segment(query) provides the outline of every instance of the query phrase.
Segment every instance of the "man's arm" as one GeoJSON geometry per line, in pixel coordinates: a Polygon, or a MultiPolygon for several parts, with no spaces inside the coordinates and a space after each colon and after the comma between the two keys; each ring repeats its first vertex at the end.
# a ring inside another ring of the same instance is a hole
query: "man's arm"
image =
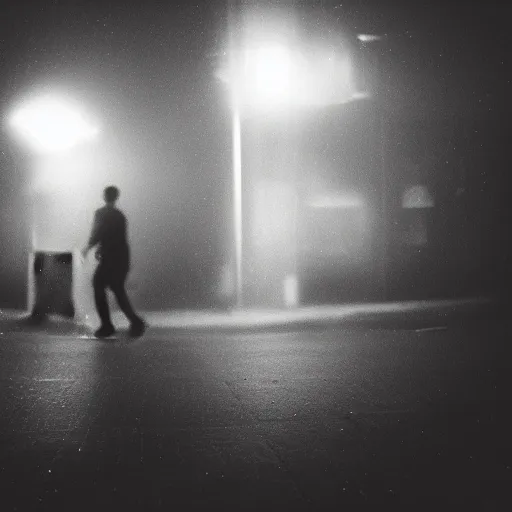
{"type": "Polygon", "coordinates": [[[82,250],[82,256],[85,258],[90,250],[99,242],[100,222],[99,212],[97,210],[95,214],[92,228],[88,243],[82,250]]]}

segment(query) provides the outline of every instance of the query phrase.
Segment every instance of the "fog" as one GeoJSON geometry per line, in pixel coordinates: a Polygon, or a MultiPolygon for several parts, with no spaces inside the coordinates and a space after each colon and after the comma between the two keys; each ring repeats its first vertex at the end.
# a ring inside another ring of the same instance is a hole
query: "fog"
{"type": "MultiPolygon", "coordinates": [[[[474,280],[499,243],[489,227],[499,215],[496,205],[504,147],[488,126],[498,126],[492,75],[500,60],[493,30],[467,41],[463,28],[449,25],[455,14],[475,28],[479,22],[467,12],[446,11],[444,18],[422,11],[389,9],[379,18],[375,7],[359,14],[348,5],[303,5],[298,2],[289,17],[311,41],[308,52],[315,57],[324,44],[349,51],[356,90],[372,92],[371,98],[346,105],[326,100],[327,89],[317,96],[323,100],[283,115],[254,112],[242,119],[244,193],[244,269],[248,290],[257,305],[282,305],[282,283],[292,266],[299,276],[302,304],[383,298],[381,278],[382,248],[387,244],[393,284],[400,282],[401,269],[416,266],[403,261],[401,198],[408,186],[425,185],[436,201],[428,216],[430,256],[435,267],[457,268],[456,248],[464,246],[473,257],[458,280],[474,280]],[[377,47],[358,45],[356,34],[373,32],[384,35],[377,47]],[[281,199],[270,199],[275,186],[282,186],[281,199]],[[385,147],[380,138],[385,127],[385,147]]],[[[228,32],[227,4],[220,2],[139,8],[128,4],[123,8],[105,2],[84,9],[72,3],[67,10],[55,5],[38,12],[16,7],[5,33],[10,43],[2,80],[4,121],[20,102],[43,93],[71,96],[99,130],[96,137],[60,156],[31,154],[4,123],[2,134],[0,305],[7,307],[25,307],[28,254],[36,226],[39,249],[74,251],[86,242],[95,209],[102,205],[102,188],[113,183],[121,189],[120,207],[128,217],[133,264],[128,285],[136,306],[143,309],[209,307],[225,307],[233,299],[225,296],[233,273],[233,240],[231,135],[229,90],[220,78],[228,32]]],[[[428,294],[451,295],[456,291],[439,285],[428,294]]],[[[490,286],[489,276],[474,291],[490,286]]],[[[394,295],[413,296],[403,288],[394,295]]],[[[433,281],[444,282],[440,270],[433,281]]]]}

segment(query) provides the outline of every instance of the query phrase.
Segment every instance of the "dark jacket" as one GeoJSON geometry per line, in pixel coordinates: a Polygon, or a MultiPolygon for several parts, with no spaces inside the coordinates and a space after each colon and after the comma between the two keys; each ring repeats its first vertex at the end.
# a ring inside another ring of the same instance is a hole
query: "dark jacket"
{"type": "Polygon", "coordinates": [[[96,257],[101,263],[109,265],[111,264],[127,270],[129,266],[129,247],[127,239],[127,223],[126,218],[122,212],[115,207],[105,206],[95,211],[93,226],[89,241],[90,246],[98,246],[96,253],[96,257]]]}

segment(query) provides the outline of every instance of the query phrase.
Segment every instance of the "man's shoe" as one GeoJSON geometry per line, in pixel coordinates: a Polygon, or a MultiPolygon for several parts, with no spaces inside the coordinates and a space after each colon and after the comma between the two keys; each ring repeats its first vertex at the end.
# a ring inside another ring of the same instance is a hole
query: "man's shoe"
{"type": "Polygon", "coordinates": [[[129,331],[129,335],[134,338],[139,337],[143,335],[146,329],[146,325],[142,318],[131,323],[129,331]]]}
{"type": "Polygon", "coordinates": [[[95,337],[100,339],[102,338],[106,338],[116,333],[115,329],[112,325],[110,326],[102,326],[94,332],[95,337]]]}

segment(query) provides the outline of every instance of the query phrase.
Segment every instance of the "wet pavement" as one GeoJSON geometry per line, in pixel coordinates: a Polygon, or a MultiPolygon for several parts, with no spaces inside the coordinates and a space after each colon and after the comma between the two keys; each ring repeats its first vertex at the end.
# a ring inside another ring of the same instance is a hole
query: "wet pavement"
{"type": "Polygon", "coordinates": [[[475,508],[482,510],[509,510],[512,467],[509,408],[510,351],[504,331],[479,324],[413,329],[339,327],[283,332],[223,332],[181,333],[149,330],[147,337],[138,340],[98,341],[82,335],[11,332],[0,334],[0,446],[1,510],[255,510],[375,510],[377,506],[419,510],[475,508]]]}

